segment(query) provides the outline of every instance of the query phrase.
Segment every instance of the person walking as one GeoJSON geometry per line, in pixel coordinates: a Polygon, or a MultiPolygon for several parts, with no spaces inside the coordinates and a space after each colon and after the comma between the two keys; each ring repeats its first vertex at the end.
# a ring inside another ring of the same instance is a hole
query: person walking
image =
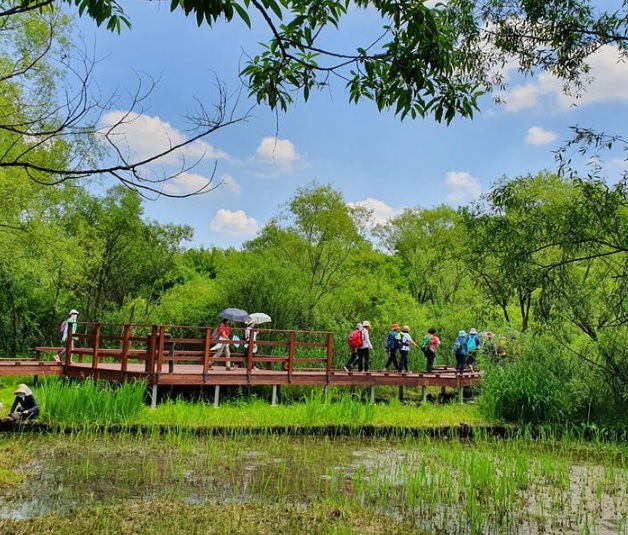
{"type": "Polygon", "coordinates": [[[213,358],[219,358],[223,353],[226,355],[225,368],[227,371],[232,369],[230,362],[230,350],[231,334],[229,326],[229,323],[227,319],[222,319],[218,329],[218,342],[220,346],[217,351],[213,358]]]}
{"type": "Polygon", "coordinates": [[[348,337],[349,353],[349,359],[346,364],[344,368],[345,371],[348,372],[352,371],[353,367],[358,361],[358,350],[362,344],[362,323],[357,323],[355,329],[350,333],[348,337]]]}
{"type": "Polygon", "coordinates": [[[255,320],[251,320],[245,324],[246,326],[243,337],[244,337],[244,345],[243,343],[245,362],[243,363],[243,367],[247,367],[246,359],[248,356],[248,352],[249,344],[252,343],[252,357],[253,361],[252,370],[260,370],[255,364],[255,356],[257,352],[258,347],[256,343],[258,331],[255,328],[256,325],[255,320]]]}
{"type": "MultiPolygon", "coordinates": [[[[68,336],[68,332],[71,326],[72,337],[71,342],[71,349],[75,348],[74,347],[74,342],[75,338],[74,335],[77,331],[77,327],[78,317],[79,312],[75,309],[71,309],[69,313],[68,318],[63,321],[60,326],[60,330],[62,335],[61,341],[63,344],[66,344],[68,336]]],[[[62,357],[66,355],[66,346],[64,346],[61,351],[60,350],[54,358],[56,362],[61,362],[62,357]]]]}
{"type": "Polygon", "coordinates": [[[467,335],[464,330],[460,330],[452,348],[456,361],[456,372],[459,376],[464,372],[466,362],[467,352],[467,335]]]}
{"type": "Polygon", "coordinates": [[[426,373],[432,373],[436,352],[441,343],[439,339],[436,334],[436,329],[432,327],[428,331],[423,340],[421,344],[421,348],[423,352],[426,359],[426,373]]]}
{"type": "Polygon", "coordinates": [[[394,324],[389,332],[387,336],[386,343],[386,351],[388,358],[384,367],[383,371],[388,371],[390,365],[393,365],[395,370],[399,372],[399,365],[397,361],[398,340],[400,337],[400,327],[398,324],[394,324]]]}
{"type": "Polygon", "coordinates": [[[403,373],[410,373],[408,366],[408,357],[411,346],[418,347],[418,345],[412,338],[410,334],[410,329],[408,325],[404,325],[402,329],[400,340],[400,360],[398,372],[403,373]]]}
{"type": "Polygon", "coordinates": [[[370,356],[370,350],[372,349],[372,345],[370,341],[370,332],[371,326],[370,321],[366,320],[362,322],[362,344],[360,348],[358,348],[358,371],[369,372],[370,356]]]}
{"type": "Polygon", "coordinates": [[[467,353],[466,364],[470,367],[472,372],[474,370],[474,366],[476,362],[476,357],[481,345],[481,340],[477,332],[476,328],[471,328],[468,335],[467,340],[467,353]]]}

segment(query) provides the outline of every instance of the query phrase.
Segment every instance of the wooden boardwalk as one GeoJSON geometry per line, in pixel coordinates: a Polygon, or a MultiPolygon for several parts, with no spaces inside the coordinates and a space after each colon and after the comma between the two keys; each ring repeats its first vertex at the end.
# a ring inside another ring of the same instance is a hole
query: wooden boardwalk
{"type": "Polygon", "coordinates": [[[66,352],[63,362],[57,363],[52,359],[62,347],[37,347],[35,359],[1,359],[0,364],[0,375],[61,375],[77,378],[93,378],[117,382],[143,380],[152,388],[153,405],[156,401],[158,388],[174,386],[191,387],[214,387],[216,405],[220,386],[273,386],[273,401],[275,401],[277,387],[292,385],[330,387],[343,386],[371,387],[372,398],[376,387],[396,387],[422,388],[424,399],[427,387],[454,388],[462,395],[464,388],[479,385],[482,381],[479,373],[470,371],[458,376],[452,368],[437,367],[433,373],[361,372],[348,372],[334,365],[334,343],[332,333],[324,332],[257,329],[255,345],[247,348],[234,344],[229,362],[231,369],[226,369],[227,357],[216,358],[216,349],[211,337],[211,327],[79,324],[77,331],[65,346],[66,352]]]}

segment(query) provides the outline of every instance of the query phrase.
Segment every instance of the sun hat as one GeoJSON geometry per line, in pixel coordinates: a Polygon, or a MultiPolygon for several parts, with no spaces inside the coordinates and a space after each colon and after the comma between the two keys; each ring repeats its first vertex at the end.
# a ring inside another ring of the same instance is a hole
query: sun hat
{"type": "Polygon", "coordinates": [[[464,330],[460,330],[458,334],[458,336],[466,336],[466,332],[464,330]]]}
{"type": "Polygon", "coordinates": [[[490,339],[494,337],[494,333],[490,331],[489,331],[487,332],[486,333],[486,337],[490,339]]]}
{"type": "Polygon", "coordinates": [[[391,330],[393,330],[398,331],[400,328],[399,324],[393,324],[391,328],[391,330]]]}
{"type": "Polygon", "coordinates": [[[477,334],[477,332],[476,328],[471,328],[469,332],[469,334],[477,334]]]}
{"type": "Polygon", "coordinates": [[[366,320],[362,322],[362,326],[366,328],[370,328],[371,326],[371,325],[370,321],[366,320]]]}
{"type": "Polygon", "coordinates": [[[19,384],[14,393],[16,395],[23,395],[27,396],[32,394],[32,392],[28,386],[24,384],[19,384]]]}
{"type": "Polygon", "coordinates": [[[362,323],[357,323],[355,328],[357,329],[361,329],[362,327],[362,323]]]}
{"type": "Polygon", "coordinates": [[[408,325],[404,325],[406,326],[402,326],[404,327],[402,328],[403,332],[409,332],[410,330],[410,329],[408,325]]]}
{"type": "Polygon", "coordinates": [[[69,313],[70,315],[74,314],[78,315],[80,313],[75,309],[71,309],[69,313]]]}

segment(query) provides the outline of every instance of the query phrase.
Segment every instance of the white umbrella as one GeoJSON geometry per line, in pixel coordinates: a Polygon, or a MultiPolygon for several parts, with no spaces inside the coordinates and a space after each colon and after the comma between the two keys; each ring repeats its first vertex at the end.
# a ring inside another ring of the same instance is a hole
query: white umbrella
{"type": "Polygon", "coordinates": [[[259,312],[254,313],[250,314],[251,321],[252,321],[257,325],[270,322],[272,321],[271,317],[267,314],[259,312]]]}

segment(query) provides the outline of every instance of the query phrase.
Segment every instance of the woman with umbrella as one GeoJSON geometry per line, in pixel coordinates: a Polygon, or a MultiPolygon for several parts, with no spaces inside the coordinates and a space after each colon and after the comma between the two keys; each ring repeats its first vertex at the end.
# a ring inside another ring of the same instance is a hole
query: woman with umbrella
{"type": "Polygon", "coordinates": [[[230,343],[231,341],[230,336],[231,334],[229,326],[229,322],[227,319],[223,318],[218,329],[218,340],[219,346],[218,350],[214,356],[214,358],[220,357],[223,353],[226,354],[226,358],[225,365],[226,370],[231,370],[232,368],[230,362],[230,343]]]}

